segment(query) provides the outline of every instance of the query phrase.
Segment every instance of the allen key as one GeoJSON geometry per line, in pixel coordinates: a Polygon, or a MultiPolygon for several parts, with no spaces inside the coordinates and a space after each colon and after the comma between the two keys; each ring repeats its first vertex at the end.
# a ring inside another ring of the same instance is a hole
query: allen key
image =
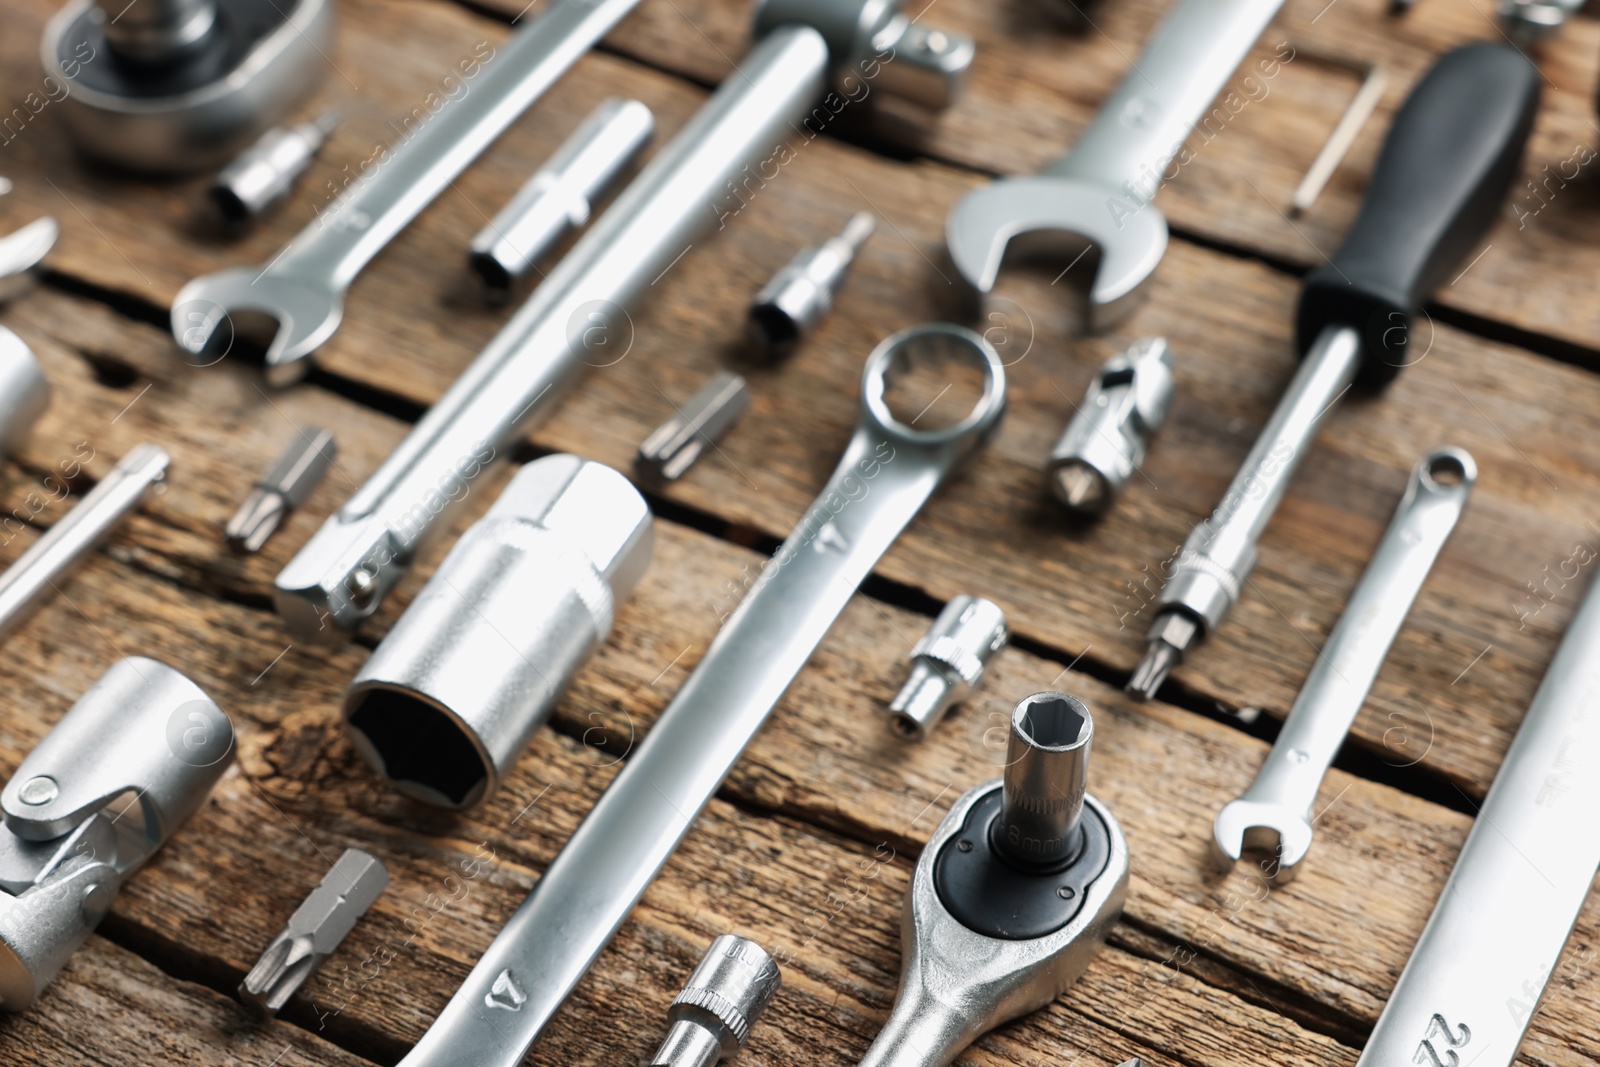
{"type": "Polygon", "coordinates": [[[1368,122],[1382,98],[1388,82],[1387,70],[1374,61],[1303,47],[1297,42],[1291,42],[1298,55],[1302,53],[1315,62],[1354,72],[1363,79],[1360,86],[1294,192],[1291,199],[1290,216],[1298,217],[1310,210],[1368,122]]]}

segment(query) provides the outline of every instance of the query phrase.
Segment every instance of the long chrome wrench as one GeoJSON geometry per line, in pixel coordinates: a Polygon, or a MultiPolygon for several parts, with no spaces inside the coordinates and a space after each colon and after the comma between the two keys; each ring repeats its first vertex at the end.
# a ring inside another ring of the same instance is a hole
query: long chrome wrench
{"type": "Polygon", "coordinates": [[[445,525],[450,510],[505,446],[547,413],[584,365],[606,365],[624,357],[632,335],[626,309],[710,229],[742,202],[731,190],[744,169],[783,159],[832,75],[845,71],[865,85],[861,68],[881,70],[872,92],[924,93],[956,64],[963,70],[971,58],[971,41],[916,25],[884,0],[840,0],[824,7],[805,0],[769,0],[758,9],[755,47],[738,69],[581,239],[405,440],[339,512],[330,518],[276,578],[277,609],[299,640],[337,641],[372,613],[406,570],[429,534],[445,525]],[[898,66],[904,88],[889,73],[898,66]],[[871,16],[880,29],[866,34],[871,16]]]}
{"type": "Polygon", "coordinates": [[[1600,868],[1600,836],[1593,825],[1600,808],[1600,585],[1591,584],[1520,726],[1429,921],[1355,1067],[1420,1064],[1424,1067],[1506,1067],[1511,1065],[1600,868]]]}
{"type": "Polygon", "coordinates": [[[1220,811],[1214,823],[1214,854],[1223,867],[1237,862],[1246,849],[1266,851],[1272,858],[1261,868],[1270,881],[1285,882],[1294,877],[1313,840],[1313,809],[1322,781],[1338,753],[1418,593],[1464,508],[1478,474],[1472,457],[1461,449],[1443,448],[1424,456],[1414,467],[1392,521],[1312,667],[1259,775],[1247,791],[1220,811]]]}
{"type": "Polygon", "coordinates": [[[1282,0],[1183,0],[1155,31],[1138,60],[1103,105],[1076,146],[1032,177],[1006,177],[964,195],[947,218],[947,245],[958,273],[978,296],[992,289],[1011,240],[1024,237],[1031,251],[1073,256],[1086,240],[1100,249],[1100,261],[1089,296],[1089,330],[1105,331],[1133,308],[1142,286],[1162,258],[1169,239],[1166,220],[1150,202],[1163,183],[1168,166],[1282,4],[1282,0]]]}
{"type": "Polygon", "coordinates": [[[981,445],[997,425],[1004,408],[1005,374],[998,356],[984,339],[961,327],[934,324],[906,330],[880,343],[866,362],[859,424],[832,478],[717,636],[701,662],[423,1038],[402,1062],[404,1067],[516,1067],[554,1013],[617,931],[877,561],[956,466],[981,445]],[[920,430],[896,420],[885,400],[886,378],[908,361],[938,355],[974,361],[985,375],[984,394],[964,420],[943,430],[920,430]]]}
{"type": "Polygon", "coordinates": [[[1216,510],[1190,532],[1158,597],[1156,615],[1146,636],[1146,654],[1126,686],[1135,699],[1151,698],[1171,671],[1218,628],[1240,596],[1257,559],[1257,543],[1314,440],[1321,422],[1353,385],[1381,390],[1405,367],[1430,355],[1432,337],[1411,335],[1424,298],[1460,271],[1497,217],[1531,129],[1540,94],[1540,75],[1528,59],[1511,49],[1479,42],[1459,48],[1441,58],[1412,90],[1387,135],[1360,212],[1339,250],[1302,282],[1295,332],[1303,356],[1299,369],[1216,510]]]}
{"type": "Polygon", "coordinates": [[[432,112],[411,137],[378,158],[266,267],[233,268],[192,280],[176,295],[171,312],[171,327],[177,344],[192,356],[206,356],[216,331],[234,310],[258,311],[276,318],[279,326],[265,356],[270,380],[286,383],[304,374],[303,360],[336,331],[342,318],[344,292],[365,265],[584,54],[638,4],[638,0],[553,0],[544,12],[507,38],[463,94],[432,112]]]}

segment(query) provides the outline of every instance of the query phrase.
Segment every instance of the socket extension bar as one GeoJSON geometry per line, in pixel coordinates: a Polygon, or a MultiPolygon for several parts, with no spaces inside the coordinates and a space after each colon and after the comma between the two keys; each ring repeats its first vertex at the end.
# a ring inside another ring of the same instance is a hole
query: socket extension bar
{"type": "Polygon", "coordinates": [[[1382,149],[1358,218],[1334,257],[1305,278],[1295,325],[1303,362],[1215,512],[1194,528],[1176,557],[1173,573],[1159,594],[1144,658],[1126,686],[1137,700],[1152,698],[1171,670],[1218,627],[1240,595],[1256,562],[1258,542],[1327,414],[1354,384],[1381,390],[1406,366],[1427,357],[1428,338],[1413,339],[1413,323],[1423,299],[1459,269],[1493,223],[1517,169],[1539,103],[1540,75],[1527,59],[1508,47],[1478,43],[1448,52],[1417,84],[1395,118],[1382,149]]]}
{"type": "Polygon", "coordinates": [[[298,641],[339,641],[375,610],[407,570],[429,534],[446,526],[448,513],[502,451],[552,408],[558,395],[584,365],[614,362],[632,334],[627,309],[719,220],[718,205],[730,201],[729,187],[745,169],[789,154],[812,115],[833,113],[817,104],[830,82],[841,87],[830,99],[887,94],[935,111],[950,105],[959,92],[973,53],[972,40],[917,24],[887,0],[765,0],[756,10],[753,51],[677,136],[599,219],[384,464],[276,576],[275,605],[298,641]]]}

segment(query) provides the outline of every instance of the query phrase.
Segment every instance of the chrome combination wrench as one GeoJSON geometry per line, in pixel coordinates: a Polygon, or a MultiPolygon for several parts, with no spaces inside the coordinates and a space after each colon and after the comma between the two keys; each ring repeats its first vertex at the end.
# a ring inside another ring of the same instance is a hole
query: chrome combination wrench
{"type": "Polygon", "coordinates": [[[890,0],[768,0],[757,8],[753,52],[558,264],[518,312],[347,504],[328,520],[276,578],[275,602],[296,639],[327,642],[342,639],[372,613],[407,570],[430,533],[447,525],[448,514],[501,451],[545,414],[585,365],[606,366],[624,357],[633,335],[627,309],[709,231],[743,208],[733,182],[763,161],[792,158],[828,84],[868,85],[877,92],[939,108],[952,102],[974,51],[971,40],[912,23],[890,0]]]}
{"type": "Polygon", "coordinates": [[[955,468],[983,444],[1001,420],[1006,376],[997,352],[977,334],[957,326],[934,324],[906,330],[885,340],[871,353],[863,374],[860,422],[832,478],[719,633],[707,653],[432,1026],[401,1064],[405,1067],[516,1067],[636,904],[876,563],[955,468]],[[964,419],[943,429],[919,429],[896,418],[885,397],[891,376],[925,359],[974,364],[985,380],[982,396],[964,419]]]}
{"type": "Polygon", "coordinates": [[[1395,638],[1446,540],[1455,527],[1478,475],[1472,457],[1461,449],[1443,448],[1424,456],[1413,468],[1405,493],[1369,564],[1314,663],[1258,777],[1242,797],[1227,804],[1214,819],[1214,854],[1224,868],[1238,862],[1246,850],[1267,855],[1261,869],[1268,881],[1285,882],[1294,877],[1313,840],[1313,807],[1322,783],[1361,708],[1395,638]]]}
{"type": "Polygon", "coordinates": [[[381,154],[351,185],[265,267],[233,268],[192,280],[175,296],[170,325],[176,342],[191,359],[221,358],[231,340],[231,312],[246,311],[267,314],[279,324],[265,355],[269,380],[282,384],[299,378],[305,371],[304,359],[331,337],[341,323],[345,291],[363,268],[590,48],[638,4],[638,0],[554,0],[545,11],[509,37],[481,69],[470,91],[446,104],[414,128],[408,139],[381,154]]]}
{"type": "Polygon", "coordinates": [[[1356,1066],[1510,1067],[1546,987],[1552,977],[1600,867],[1600,834],[1594,832],[1600,797],[1600,585],[1591,585],[1538,689],[1469,834],[1445,888],[1356,1066]]]}
{"type": "Polygon", "coordinates": [[[1215,512],[1191,530],[1157,599],[1157,611],[1146,637],[1146,653],[1126,688],[1138,700],[1152,697],[1173,668],[1218,627],[1240,595],[1257,560],[1257,544],[1324,419],[1354,384],[1373,390],[1384,388],[1404,367],[1428,357],[1433,338],[1411,335],[1424,298],[1459,271],[1497,218],[1531,130],[1540,94],[1540,75],[1527,59],[1508,47],[1473,43],[1445,55],[1416,85],[1395,118],[1379,156],[1362,208],[1338,252],[1303,281],[1295,325],[1302,363],[1215,512]]]}
{"type": "Polygon", "coordinates": [[[1086,243],[1100,249],[1099,265],[1089,293],[1087,326],[1093,333],[1109,329],[1136,305],[1138,295],[1164,254],[1169,239],[1166,221],[1151,201],[1165,180],[1168,166],[1282,4],[1282,0],[1183,0],[1159,27],[1075,147],[1035,176],[1003,178],[966,194],[947,217],[946,238],[952,262],[976,299],[992,290],[1010,244],[1026,244],[1030,254],[1077,255],[1086,243]]]}

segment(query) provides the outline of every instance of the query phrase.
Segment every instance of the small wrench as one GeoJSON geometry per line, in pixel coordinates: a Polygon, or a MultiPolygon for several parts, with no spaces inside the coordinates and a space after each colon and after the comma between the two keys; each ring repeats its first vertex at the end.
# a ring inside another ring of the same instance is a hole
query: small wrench
{"type": "Polygon", "coordinates": [[[832,478],[719,633],[702,660],[440,1015],[402,1063],[401,1067],[517,1067],[562,1003],[613,937],[873,567],[957,465],[982,445],[997,426],[1004,408],[1005,372],[998,355],[982,337],[957,325],[933,324],[905,330],[885,340],[871,353],[863,374],[860,422],[832,478]],[[944,429],[920,429],[896,419],[885,399],[887,379],[913,362],[941,356],[975,364],[986,379],[983,394],[967,417],[944,429]]]}
{"type": "Polygon", "coordinates": [[[1227,804],[1217,815],[1214,827],[1214,856],[1224,868],[1236,863],[1247,849],[1273,856],[1262,868],[1269,881],[1289,882],[1311,846],[1313,835],[1312,810],[1322,783],[1361,708],[1399,630],[1438,555],[1462,513],[1478,473],[1471,455],[1457,448],[1441,448],[1419,459],[1388,529],[1317,658],[1258,777],[1242,797],[1227,804]]]}
{"type": "Polygon", "coordinates": [[[1085,241],[1100,249],[1100,263],[1089,293],[1088,330],[1105,332],[1133,308],[1145,282],[1162,258],[1169,238],[1166,221],[1150,202],[1165,180],[1165,171],[1209,106],[1281,6],[1282,0],[1184,0],[1157,29],[1137,62],[1112,93],[1076,146],[1035,176],[1004,178],[964,195],[947,218],[946,238],[953,265],[977,298],[993,288],[1009,243],[1023,237],[1032,252],[1080,255],[1085,241]]]}
{"type": "Polygon", "coordinates": [[[381,154],[339,198],[264,268],[233,268],[195,279],[178,292],[171,311],[171,327],[175,340],[190,358],[215,358],[230,330],[218,331],[233,311],[259,311],[276,319],[279,325],[265,355],[269,380],[282,385],[304,374],[303,360],[335,333],[342,319],[344,293],[361,270],[523,112],[637,4],[639,0],[555,0],[545,11],[508,38],[483,65],[470,92],[448,103],[422,123],[412,138],[381,154]]]}

